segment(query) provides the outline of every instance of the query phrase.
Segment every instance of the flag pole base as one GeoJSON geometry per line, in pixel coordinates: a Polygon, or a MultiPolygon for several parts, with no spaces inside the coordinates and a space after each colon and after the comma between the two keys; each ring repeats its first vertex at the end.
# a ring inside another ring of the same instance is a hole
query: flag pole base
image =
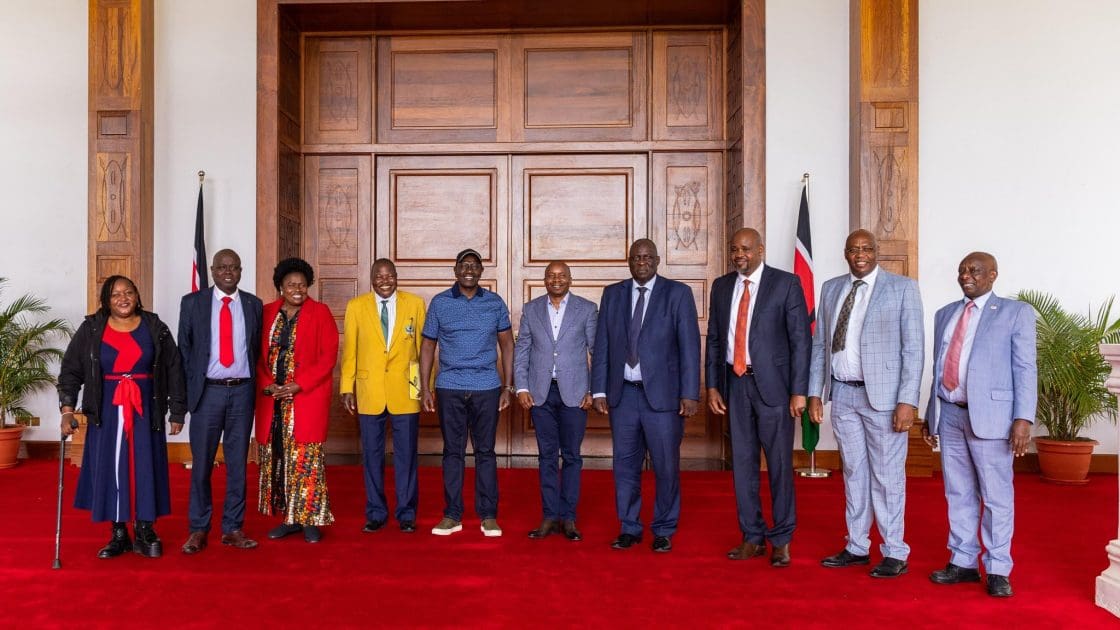
{"type": "Polygon", "coordinates": [[[798,468],[796,471],[800,477],[815,478],[826,478],[831,477],[832,471],[827,469],[813,468],[798,468]]]}

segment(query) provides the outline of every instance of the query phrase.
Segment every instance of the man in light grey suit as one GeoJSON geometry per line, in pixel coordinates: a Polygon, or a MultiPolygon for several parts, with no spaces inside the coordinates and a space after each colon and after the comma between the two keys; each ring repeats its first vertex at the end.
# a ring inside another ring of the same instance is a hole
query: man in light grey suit
{"type": "Polygon", "coordinates": [[[957,279],[965,297],[941,308],[935,316],[933,381],[923,434],[930,446],[941,445],[942,468],[949,515],[950,530],[948,546],[952,556],[944,569],[932,572],[929,579],[941,585],[981,581],[977,564],[982,551],[976,534],[979,523],[984,550],[983,559],[989,596],[1006,597],[1013,595],[1008,577],[1012,567],[1010,548],[1014,525],[1013,459],[1026,453],[1036,409],[1037,385],[1035,311],[1025,303],[996,296],[991,288],[999,273],[995,257],[983,252],[968,253],[959,266],[957,279]]]}
{"type": "Polygon", "coordinates": [[[519,403],[530,412],[537,440],[543,515],[542,523],[527,535],[538,540],[561,530],[569,540],[577,541],[583,538],[576,526],[576,508],[579,498],[582,461],[580,450],[592,401],[589,385],[589,356],[594,344],[597,321],[597,308],[595,303],[570,293],[571,277],[569,266],[563,262],[553,261],[545,269],[544,282],[547,294],[526,303],[522,313],[514,354],[514,380],[519,403]],[[563,461],[562,469],[558,468],[558,452],[563,461]]]}
{"type": "Polygon", "coordinates": [[[826,568],[870,564],[870,526],[874,519],[882,537],[882,561],[869,574],[877,578],[894,578],[906,573],[909,547],[904,541],[905,471],[909,431],[915,420],[924,358],[923,315],[918,285],[914,280],[878,268],[876,237],[864,229],[849,234],[843,251],[851,272],[824,283],[810,366],[808,411],[812,422],[823,423],[823,403],[830,400],[833,429],[842,456],[846,499],[847,544],[841,552],[820,561],[826,568]]]}

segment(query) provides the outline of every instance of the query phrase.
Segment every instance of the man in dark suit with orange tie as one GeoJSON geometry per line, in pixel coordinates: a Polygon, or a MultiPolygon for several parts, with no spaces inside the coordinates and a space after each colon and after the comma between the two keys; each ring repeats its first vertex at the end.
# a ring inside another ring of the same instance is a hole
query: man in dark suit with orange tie
{"type": "Polygon", "coordinates": [[[178,345],[186,378],[192,467],[189,506],[189,536],[182,549],[185,554],[196,554],[206,547],[212,512],[211,475],[218,445],[222,442],[227,469],[226,492],[222,516],[222,544],[247,550],[258,545],[242,531],[245,508],[247,451],[253,424],[255,399],[254,368],[259,355],[263,303],[255,296],[238,288],[242,270],[239,256],[233,250],[223,249],[215,254],[211,268],[215,286],[183,296],[180,307],[178,345]]]}
{"type": "Polygon", "coordinates": [[[692,291],[687,285],[656,275],[660,260],[655,243],[648,239],[634,241],[627,256],[632,279],[606,286],[601,301],[592,361],[592,389],[596,411],[610,416],[617,509],[622,531],[611,546],[616,549],[626,549],[641,541],[643,526],[640,520],[642,463],[648,449],[656,481],[656,500],[651,528],[653,535],[652,550],[662,553],[670,551],[680,512],[679,461],[684,420],[696,412],[699,399],[700,344],[696,308],[692,291]]]}
{"type": "Polygon", "coordinates": [[[806,406],[811,350],[810,324],[801,285],[796,275],[763,264],[765,249],[758,231],[744,227],[733,234],[728,252],[736,270],[713,281],[709,303],[706,363],[709,410],[718,415],[729,414],[737,511],[743,542],[726,554],[732,560],[743,560],[765,555],[767,540],[771,546],[771,566],[784,568],[790,564],[790,543],[796,522],[792,459],[795,417],[799,419],[806,406]],[[766,454],[774,527],[766,527],[759,496],[760,450],[766,454]]]}

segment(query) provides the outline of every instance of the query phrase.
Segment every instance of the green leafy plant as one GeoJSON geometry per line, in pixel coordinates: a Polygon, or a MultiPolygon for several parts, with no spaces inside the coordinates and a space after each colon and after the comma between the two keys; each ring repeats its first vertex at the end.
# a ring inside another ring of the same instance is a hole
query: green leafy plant
{"type": "Polygon", "coordinates": [[[1068,311],[1061,307],[1054,296],[1039,291],[1023,290],[1014,297],[1031,305],[1037,313],[1038,420],[1047,430],[1051,439],[1065,441],[1079,440],[1080,431],[1102,416],[1115,423],[1118,403],[1104,386],[1112,367],[1100,354],[1098,346],[1104,343],[1120,343],[1120,319],[1109,322],[1114,298],[1109,298],[1098,310],[1094,317],[1068,311]]]}
{"type": "MultiPolygon", "coordinates": [[[[22,296],[5,306],[0,303],[0,428],[6,426],[9,417],[14,418],[31,415],[22,405],[27,396],[56,382],[55,372],[51,369],[52,363],[61,359],[63,351],[50,343],[57,337],[67,338],[73,332],[70,326],[64,319],[54,319],[47,321],[37,321],[51,309],[43,299],[28,294],[22,296]]],[[[6,282],[7,278],[0,278],[0,290],[6,282]]]]}

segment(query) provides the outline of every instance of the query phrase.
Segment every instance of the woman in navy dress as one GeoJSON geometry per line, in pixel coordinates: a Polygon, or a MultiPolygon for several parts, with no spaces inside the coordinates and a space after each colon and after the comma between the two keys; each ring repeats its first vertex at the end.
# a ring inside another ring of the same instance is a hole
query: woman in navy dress
{"type": "Polygon", "coordinates": [[[171,513],[164,418],[170,408],[170,434],[180,433],[185,413],[185,384],[179,356],[168,328],[155,314],[144,311],[134,282],[122,276],[112,276],[103,283],[99,310],[85,319],[68,346],[60,372],[58,389],[62,414],[62,433],[68,435],[74,431],[70,426],[79,390],[83,390],[82,410],[89,422],[74,506],[91,511],[94,522],[112,522],[112,539],[97,555],[102,558],[115,557],[130,549],[147,557],[160,557],[163,548],[153,526],[158,517],[171,513]],[[131,541],[125,523],[135,519],[135,542],[131,541]]]}

